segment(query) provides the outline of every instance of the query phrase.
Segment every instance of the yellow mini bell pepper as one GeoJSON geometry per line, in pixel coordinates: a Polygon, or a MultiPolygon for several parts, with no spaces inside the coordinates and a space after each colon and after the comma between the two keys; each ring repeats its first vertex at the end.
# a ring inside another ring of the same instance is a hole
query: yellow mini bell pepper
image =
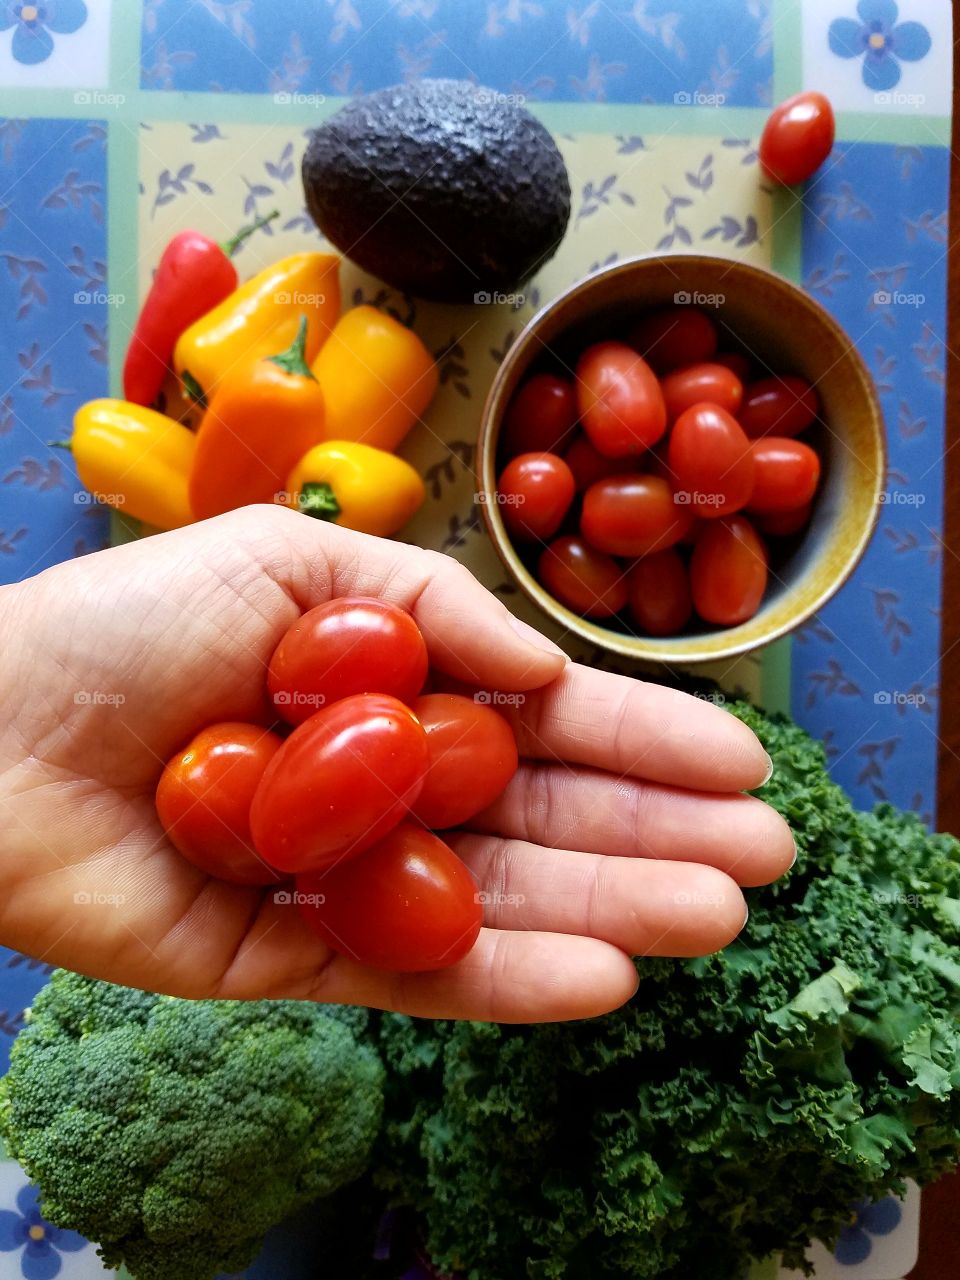
{"type": "Polygon", "coordinates": [[[391,537],[417,512],[426,496],[423,480],[410,464],[394,455],[362,443],[332,440],[317,445],[307,452],[291,473],[287,483],[286,503],[296,509],[354,530],[383,537],[391,537]]]}
{"type": "Polygon", "coordinates": [[[340,308],[338,272],[340,259],[335,255],[307,251],[284,258],[245,282],[217,306],[185,330],[177,342],[172,363],[194,397],[209,397],[233,369],[288,348],[296,338],[301,316],[307,315],[306,360],[312,362],[336,323],[340,308]]]}
{"type": "Polygon", "coordinates": [[[391,316],[366,304],[352,308],[342,316],[311,366],[323,392],[326,409],[326,431],[328,439],[358,441],[385,450],[395,449],[429,404],[438,385],[437,365],[418,336],[391,316]]]}
{"type": "Polygon", "coordinates": [[[127,401],[106,398],[87,402],[76,413],[70,447],[81,482],[99,500],[158,529],[171,529],[190,523],[193,519],[188,498],[188,479],[196,444],[195,435],[183,425],[158,412],[127,401]]]}

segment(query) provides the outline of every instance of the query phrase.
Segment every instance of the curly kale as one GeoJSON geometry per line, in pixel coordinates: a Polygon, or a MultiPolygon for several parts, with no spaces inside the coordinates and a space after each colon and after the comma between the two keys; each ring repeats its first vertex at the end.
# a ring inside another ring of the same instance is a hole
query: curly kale
{"type": "Polygon", "coordinates": [[[702,960],[639,960],[640,988],[628,1006],[599,1020],[535,1027],[421,1022],[385,1014],[378,1029],[388,1076],[387,1113],[378,1178],[397,1202],[413,1203],[424,1215],[430,1247],[440,1263],[474,1280],[635,1280],[696,1275],[701,1280],[734,1280],[753,1259],[781,1250],[788,1266],[802,1267],[810,1239],[834,1240],[856,1200],[902,1190],[905,1177],[928,1182],[960,1158],[960,846],[951,836],[930,836],[917,819],[884,806],[872,814],[858,813],[826,773],[822,748],[792,723],[739,703],[732,709],[761,736],[777,767],[763,795],[787,817],[797,838],[798,864],[780,884],[747,892],[752,915],[742,936],[722,953],[702,960]]]}
{"type": "Polygon", "coordinates": [[[363,1173],[382,1116],[383,1070],[375,1050],[361,1041],[368,1015],[358,1010],[339,1011],[297,1002],[191,1001],[139,992],[58,970],[36,1000],[12,1052],[10,1071],[0,1084],[0,1127],[12,1152],[40,1187],[45,1216],[98,1242],[106,1265],[126,1268],[140,1280],[208,1280],[217,1273],[240,1271],[255,1257],[266,1231],[295,1209],[327,1194],[363,1173]]]}

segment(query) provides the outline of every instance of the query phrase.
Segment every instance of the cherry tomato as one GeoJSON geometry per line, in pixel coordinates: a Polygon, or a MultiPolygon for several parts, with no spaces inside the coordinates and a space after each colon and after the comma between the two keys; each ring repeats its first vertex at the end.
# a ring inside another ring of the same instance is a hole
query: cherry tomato
{"type": "Polygon", "coordinates": [[[607,456],[615,458],[642,452],[656,442],[666,430],[666,411],[659,383],[648,363],[630,347],[619,342],[601,342],[586,349],[577,363],[576,388],[579,413],[585,431],[596,449],[607,456]]]}
{"type": "Polygon", "coordinates": [[[728,352],[724,353],[718,353],[712,358],[712,362],[723,366],[730,370],[740,381],[743,386],[748,381],[752,368],[749,358],[740,352],[728,352]]]}
{"type": "Polygon", "coordinates": [[[413,708],[427,735],[429,765],[423,788],[412,810],[413,816],[428,828],[441,829],[459,825],[492,803],[502,792],[518,768],[517,744],[509,724],[491,705],[455,694],[435,693],[419,697],[413,708]]]}
{"type": "Polygon", "coordinates": [[[770,377],[747,385],[744,389],[743,400],[736,416],[746,434],[753,439],[773,432],[780,436],[795,436],[810,426],[819,413],[819,398],[815,389],[802,378],[792,375],[770,377]]]}
{"type": "Polygon", "coordinates": [[[684,411],[673,426],[668,447],[668,462],[675,479],[677,499],[686,498],[696,514],[710,520],[737,511],[749,501],[752,491],[754,466],[750,442],[735,419],[723,409],[710,404],[698,404],[684,411]]]}
{"type": "Polygon", "coordinates": [[[282,745],[282,738],[266,729],[246,723],[224,722],[201,730],[186,747],[167,763],[156,791],[157,814],[172,844],[185,858],[213,876],[239,884],[258,885],[274,883],[279,876],[254,850],[250,829],[250,810],[254,794],[268,765],[282,745]]]}
{"type": "Polygon", "coordinates": [[[505,527],[513,537],[522,540],[546,540],[553,536],[561,525],[575,495],[575,480],[567,463],[558,455],[550,453],[525,453],[516,457],[503,469],[498,484],[498,498],[505,527]]]}
{"type": "Polygon", "coordinates": [[[759,161],[764,174],[775,182],[785,185],[799,184],[812,176],[830,153],[833,146],[835,131],[834,114],[829,100],[819,92],[807,91],[788,98],[771,112],[764,127],[759,146],[759,161]]]}
{"type": "Polygon", "coordinates": [[[808,503],[793,510],[763,514],[755,514],[753,518],[754,524],[763,534],[778,537],[790,536],[800,531],[809,521],[812,511],[812,504],[808,503]]]}
{"type": "Polygon", "coordinates": [[[705,621],[723,626],[737,625],[750,619],[758,611],[767,583],[768,573],[766,548],[747,517],[737,515],[729,518],[706,522],[694,548],[690,564],[691,591],[695,610],[705,621]]]}
{"type": "Polygon", "coordinates": [[[581,492],[598,480],[614,474],[621,474],[635,466],[635,459],[628,456],[621,458],[609,458],[600,453],[592,444],[586,434],[579,434],[564,454],[564,458],[573,475],[576,491],[581,492]]]}
{"type": "Polygon", "coordinates": [[[342,597],[314,607],[292,624],[275,650],[268,667],[267,685],[278,714],[289,723],[297,726],[325,706],[354,694],[372,692],[387,693],[408,704],[420,693],[427,675],[428,657],[424,639],[410,614],[386,601],[361,597],[342,597]]]}
{"type": "Polygon", "coordinates": [[[578,537],[565,536],[556,540],[541,554],[538,565],[538,577],[544,587],[564,606],[588,617],[607,617],[618,612],[626,604],[627,592],[624,574],[619,565],[610,557],[600,552],[578,537]]]}
{"type": "Polygon", "coordinates": [[[784,437],[768,436],[753,442],[752,449],[754,464],[754,486],[748,506],[749,511],[767,514],[791,511],[810,503],[816,491],[820,475],[820,461],[816,452],[803,442],[784,437]]]}
{"type": "Polygon", "coordinates": [[[640,631],[651,636],[671,636],[681,631],[688,621],[692,612],[691,594],[687,569],[681,556],[675,549],[671,548],[638,560],[630,570],[628,578],[628,602],[631,613],[640,631]]]}
{"type": "Polygon", "coordinates": [[[267,769],[255,795],[249,817],[256,851],[271,865],[287,873],[320,869],[361,853],[405,817],[420,793],[428,766],[427,739],[422,727],[408,706],[385,694],[357,694],[332,703],[302,724],[287,738],[267,769]]]}
{"type": "Polygon", "coordinates": [[[679,541],[688,531],[692,516],[691,505],[676,502],[673,489],[665,479],[654,475],[628,474],[596,482],[584,495],[581,519],[581,534],[591,546],[607,554],[634,557],[665,549],[679,541]]]}
{"type": "Polygon", "coordinates": [[[550,374],[540,373],[533,376],[522,385],[511,401],[504,419],[502,440],[506,458],[529,452],[552,452],[558,449],[572,432],[577,420],[577,404],[573,383],[550,374]]]}
{"type": "Polygon", "coordinates": [[[471,872],[446,844],[430,831],[404,822],[366,852],[323,873],[297,876],[297,904],[308,925],[335,951],[365,965],[384,970],[414,972],[441,969],[461,960],[474,946],[482,924],[481,898],[471,872]]]}
{"type": "Polygon", "coordinates": [[[681,413],[696,404],[709,403],[720,407],[732,414],[736,414],[742,400],[743,388],[741,380],[725,366],[718,363],[706,362],[676,370],[666,375],[661,384],[669,422],[674,422],[681,413]]]}
{"type": "Polygon", "coordinates": [[[642,318],[629,333],[628,343],[641,354],[658,374],[663,374],[690,364],[710,361],[717,349],[717,330],[712,320],[704,313],[689,305],[675,305],[652,311],[642,318]]]}

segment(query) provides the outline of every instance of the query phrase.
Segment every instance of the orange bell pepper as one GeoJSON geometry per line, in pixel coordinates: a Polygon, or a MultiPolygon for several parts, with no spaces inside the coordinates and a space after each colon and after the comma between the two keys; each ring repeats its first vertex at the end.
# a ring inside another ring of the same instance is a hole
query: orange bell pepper
{"type": "Polygon", "coordinates": [[[234,371],[214,395],[201,421],[189,485],[190,504],[196,519],[204,519],[250,503],[274,501],[283,490],[289,473],[304,454],[324,437],[324,396],[304,357],[308,318],[302,317],[296,340],[287,351],[243,365],[234,371]]]}
{"type": "Polygon", "coordinates": [[[418,336],[392,317],[367,304],[350,309],[340,318],[311,366],[323,390],[326,409],[326,439],[344,441],[358,441],[386,451],[394,450],[430,403],[438,383],[437,365],[418,336]]]}

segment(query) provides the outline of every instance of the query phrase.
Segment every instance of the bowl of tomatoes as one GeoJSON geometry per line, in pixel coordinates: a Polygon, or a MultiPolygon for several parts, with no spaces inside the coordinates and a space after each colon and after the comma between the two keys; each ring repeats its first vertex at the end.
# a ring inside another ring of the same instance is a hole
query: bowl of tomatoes
{"type": "Polygon", "coordinates": [[[883,419],[870,376],[848,335],[811,297],[779,275],[747,264],[695,254],[623,261],[577,282],[530,320],[503,360],[484,407],[478,446],[478,497],[488,531],[508,571],[528,597],[567,632],[624,657],[657,662],[697,663],[733,657],[779,638],[815,614],[848,578],[869,543],[882,501],[887,466],[883,419]]]}

